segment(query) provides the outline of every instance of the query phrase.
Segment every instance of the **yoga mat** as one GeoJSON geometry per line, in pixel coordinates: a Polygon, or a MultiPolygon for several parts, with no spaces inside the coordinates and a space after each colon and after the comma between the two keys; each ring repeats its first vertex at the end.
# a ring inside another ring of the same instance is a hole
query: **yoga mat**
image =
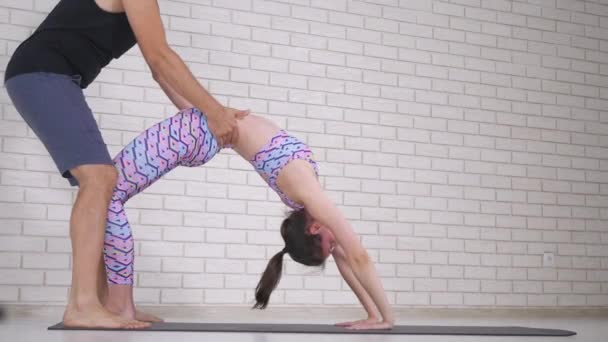
{"type": "Polygon", "coordinates": [[[163,322],[152,324],[150,328],[134,330],[90,328],[74,328],[64,327],[62,323],[57,324],[48,328],[50,330],[109,330],[132,331],[162,331],[185,332],[237,332],[274,333],[296,333],[319,334],[375,334],[420,335],[475,335],[498,336],[573,336],[576,332],[554,329],[544,329],[510,326],[444,326],[416,325],[396,326],[391,330],[349,330],[331,325],[305,324],[254,324],[232,323],[191,323],[163,322]]]}

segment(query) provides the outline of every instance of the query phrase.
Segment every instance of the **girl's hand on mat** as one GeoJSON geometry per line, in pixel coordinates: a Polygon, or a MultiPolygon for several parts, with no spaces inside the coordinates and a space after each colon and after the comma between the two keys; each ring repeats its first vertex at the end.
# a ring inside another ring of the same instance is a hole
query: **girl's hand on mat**
{"type": "Polygon", "coordinates": [[[220,146],[230,145],[236,142],[238,138],[237,119],[241,119],[249,114],[249,110],[239,110],[227,107],[222,107],[221,113],[217,113],[214,115],[209,115],[208,118],[209,128],[216,137],[220,146]]]}
{"type": "Polygon", "coordinates": [[[346,327],[346,329],[357,330],[389,330],[393,328],[394,324],[390,322],[384,321],[380,322],[372,323],[360,323],[346,327]]]}
{"type": "Polygon", "coordinates": [[[374,317],[370,317],[370,318],[354,321],[338,323],[335,324],[335,326],[344,327],[348,327],[359,324],[368,323],[366,324],[378,323],[379,321],[378,319],[374,317]]]}

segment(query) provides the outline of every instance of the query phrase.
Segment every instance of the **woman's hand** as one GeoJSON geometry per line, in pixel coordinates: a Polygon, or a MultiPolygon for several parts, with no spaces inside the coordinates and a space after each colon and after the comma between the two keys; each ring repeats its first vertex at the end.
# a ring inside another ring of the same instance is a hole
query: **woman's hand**
{"type": "Polygon", "coordinates": [[[249,110],[239,110],[227,107],[221,107],[220,112],[211,113],[207,113],[209,128],[216,138],[220,146],[224,146],[234,144],[238,139],[237,121],[243,118],[249,114],[249,110]]]}

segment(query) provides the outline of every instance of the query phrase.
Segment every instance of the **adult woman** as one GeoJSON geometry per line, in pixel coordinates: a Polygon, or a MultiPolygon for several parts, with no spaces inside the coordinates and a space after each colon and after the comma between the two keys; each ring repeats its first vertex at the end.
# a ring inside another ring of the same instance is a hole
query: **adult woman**
{"type": "MultiPolygon", "coordinates": [[[[368,319],[344,324],[354,329],[387,329],[393,326],[394,319],[383,289],[372,262],[349,223],[323,191],[317,179],[317,165],[308,146],[267,119],[254,115],[249,115],[237,123],[238,137],[230,147],[251,164],[285,204],[294,209],[281,225],[281,234],[285,242],[285,247],[271,259],[256,289],[256,308],[266,308],[271,293],[280,279],[283,256],[288,253],[294,261],[310,266],[322,265],[329,254],[333,255],[340,272],[367,311],[368,319]]],[[[113,160],[119,176],[108,212],[104,253],[109,284],[108,309],[127,318],[135,318],[137,313],[133,301],[133,239],[123,204],[177,166],[195,167],[204,164],[214,157],[222,148],[208,128],[206,116],[194,107],[181,111],[172,117],[153,125],[130,142],[113,160]]]]}
{"type": "Polygon", "coordinates": [[[175,103],[183,97],[208,114],[210,128],[222,143],[227,143],[236,138],[236,120],[248,113],[223,107],[198,83],[179,56],[172,51],[167,44],[157,2],[149,0],[61,0],[33,34],[18,47],[7,67],[5,74],[5,84],[9,95],[18,111],[43,143],[63,176],[73,185],[79,185],[78,195],[71,214],[70,225],[73,258],[72,287],[64,318],[64,325],[80,327],[132,328],[143,327],[148,324],[122,318],[107,311],[101,304],[98,293],[103,285],[98,267],[103,243],[103,231],[108,204],[118,177],[91,111],[87,105],[81,89],[87,87],[112,58],[117,58],[137,43],[157,82],[175,103]]]}

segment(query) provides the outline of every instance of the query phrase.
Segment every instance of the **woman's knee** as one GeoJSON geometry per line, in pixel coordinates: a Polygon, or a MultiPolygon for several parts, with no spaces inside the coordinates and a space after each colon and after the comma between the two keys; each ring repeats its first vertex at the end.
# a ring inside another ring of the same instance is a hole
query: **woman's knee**
{"type": "Polygon", "coordinates": [[[81,188],[86,187],[93,187],[101,190],[112,191],[117,182],[118,174],[115,167],[112,165],[81,165],[70,170],[70,172],[78,181],[81,188]]]}

